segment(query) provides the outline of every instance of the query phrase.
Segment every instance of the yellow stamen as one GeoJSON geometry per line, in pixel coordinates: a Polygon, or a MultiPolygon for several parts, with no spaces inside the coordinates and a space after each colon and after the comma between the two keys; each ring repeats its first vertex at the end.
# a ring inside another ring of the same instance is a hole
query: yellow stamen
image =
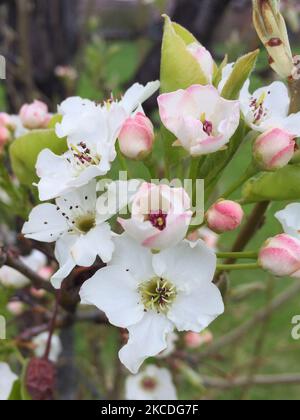
{"type": "Polygon", "coordinates": [[[265,92],[263,92],[257,102],[257,106],[259,106],[263,104],[267,96],[267,93],[265,92]]]}
{"type": "Polygon", "coordinates": [[[206,114],[207,113],[203,112],[200,117],[200,122],[201,120],[202,124],[204,124],[206,120],[206,114]]]}

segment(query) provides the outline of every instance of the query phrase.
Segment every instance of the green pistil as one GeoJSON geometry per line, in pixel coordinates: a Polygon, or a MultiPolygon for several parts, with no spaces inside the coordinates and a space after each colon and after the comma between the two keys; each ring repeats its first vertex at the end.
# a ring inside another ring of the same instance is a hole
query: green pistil
{"type": "Polygon", "coordinates": [[[85,215],[87,216],[82,216],[77,219],[76,221],[76,225],[77,229],[83,233],[87,233],[95,227],[95,216],[93,215],[85,215]]]}
{"type": "Polygon", "coordinates": [[[173,302],[176,297],[177,292],[175,287],[172,283],[167,280],[161,278],[155,277],[149,281],[142,284],[139,290],[141,295],[142,301],[146,310],[152,310],[158,313],[164,313],[164,314],[168,312],[173,302]]]}

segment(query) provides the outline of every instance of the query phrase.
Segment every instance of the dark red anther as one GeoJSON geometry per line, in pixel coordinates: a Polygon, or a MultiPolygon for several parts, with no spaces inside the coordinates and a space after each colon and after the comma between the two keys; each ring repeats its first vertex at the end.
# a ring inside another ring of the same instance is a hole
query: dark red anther
{"type": "Polygon", "coordinates": [[[213,126],[212,122],[206,120],[203,124],[203,129],[206,134],[208,134],[208,136],[212,136],[211,135],[213,131],[213,126]]]}
{"type": "Polygon", "coordinates": [[[161,210],[158,210],[160,211],[150,213],[148,217],[148,219],[154,227],[162,231],[166,228],[167,220],[167,213],[165,213],[161,210]]]}

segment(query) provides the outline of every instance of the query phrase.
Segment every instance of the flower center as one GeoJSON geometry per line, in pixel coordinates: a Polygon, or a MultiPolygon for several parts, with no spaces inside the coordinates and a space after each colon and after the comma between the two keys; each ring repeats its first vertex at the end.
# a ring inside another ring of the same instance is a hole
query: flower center
{"type": "Polygon", "coordinates": [[[213,126],[212,122],[206,120],[203,124],[203,129],[206,134],[208,134],[208,136],[211,136],[213,131],[213,126]]]}
{"type": "Polygon", "coordinates": [[[267,117],[267,110],[265,106],[265,102],[266,98],[269,93],[263,92],[261,96],[257,99],[253,97],[251,98],[250,107],[252,110],[254,118],[253,123],[255,124],[259,124],[263,119],[267,117]]]}
{"type": "Polygon", "coordinates": [[[151,212],[148,216],[147,220],[149,220],[153,226],[161,231],[162,231],[166,228],[167,220],[167,213],[165,213],[161,210],[160,210],[156,212],[151,212]]]}
{"type": "Polygon", "coordinates": [[[203,127],[203,131],[209,136],[211,136],[213,132],[213,123],[210,121],[206,119],[206,115],[207,114],[203,113],[200,118],[201,123],[202,121],[203,127]]]}
{"type": "Polygon", "coordinates": [[[83,233],[87,233],[94,228],[96,224],[95,217],[96,216],[89,214],[91,215],[87,215],[81,216],[80,217],[76,219],[75,224],[78,230],[83,233]]]}
{"type": "Polygon", "coordinates": [[[157,386],[157,382],[154,378],[150,377],[146,377],[142,379],[141,384],[142,388],[147,391],[154,391],[157,386]]]}
{"type": "Polygon", "coordinates": [[[74,162],[77,168],[83,169],[86,167],[93,165],[97,165],[99,164],[101,160],[101,156],[91,151],[88,147],[85,142],[82,142],[77,145],[71,145],[71,151],[74,162]]]}
{"type": "Polygon", "coordinates": [[[152,310],[158,313],[162,313],[164,314],[168,312],[172,304],[176,297],[177,293],[175,286],[169,281],[161,278],[156,277],[142,284],[139,289],[142,300],[146,311],[148,310],[152,310]]]}

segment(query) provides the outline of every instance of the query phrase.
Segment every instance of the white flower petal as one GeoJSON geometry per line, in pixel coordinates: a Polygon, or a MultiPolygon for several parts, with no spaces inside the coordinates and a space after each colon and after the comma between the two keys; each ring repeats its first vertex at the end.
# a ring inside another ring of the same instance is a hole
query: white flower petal
{"type": "Polygon", "coordinates": [[[38,182],[39,197],[41,201],[44,201],[52,199],[58,196],[67,189],[68,183],[71,179],[72,175],[70,171],[70,167],[64,155],[60,156],[56,155],[49,149],[44,149],[39,155],[37,161],[36,168],[37,174],[40,179],[39,184],[38,182]]]}
{"type": "Polygon", "coordinates": [[[275,216],[277,219],[282,225],[284,232],[300,240],[300,205],[299,203],[293,203],[289,205],[285,208],[285,209],[276,213],[275,216]]]}
{"type": "Polygon", "coordinates": [[[78,238],[78,236],[73,234],[66,234],[61,238],[57,241],[55,249],[55,256],[58,262],[60,267],[58,271],[52,276],[51,280],[52,286],[59,290],[64,279],[68,277],[72,270],[75,268],[76,264],[71,254],[72,247],[78,238]]]}
{"type": "Polygon", "coordinates": [[[137,288],[137,284],[135,279],[121,267],[114,266],[104,268],[100,270],[90,279],[84,283],[80,291],[80,295],[81,299],[84,303],[94,305],[99,309],[104,312],[109,319],[110,323],[118,327],[125,328],[137,323],[141,320],[144,314],[144,307],[139,303],[140,297],[137,288]]]}
{"type": "Polygon", "coordinates": [[[57,199],[56,202],[57,206],[60,208],[60,212],[68,216],[72,219],[77,216],[87,214],[89,213],[92,214],[95,212],[96,204],[96,181],[92,180],[90,183],[71,192],[57,199]]]}
{"type": "Polygon", "coordinates": [[[176,326],[179,331],[189,331],[200,332],[207,328],[216,318],[224,312],[224,306],[221,294],[218,288],[212,283],[203,284],[200,277],[198,288],[195,284],[188,292],[179,292],[175,300],[168,313],[168,317],[176,326]]]}
{"type": "Polygon", "coordinates": [[[167,348],[167,336],[174,328],[172,323],[163,315],[157,314],[153,312],[147,312],[139,323],[128,327],[129,335],[128,343],[120,350],[119,357],[122,363],[133,373],[137,373],[144,360],[150,357],[155,356],[165,349],[167,348]]]}
{"type": "Polygon", "coordinates": [[[62,234],[68,230],[68,225],[64,217],[60,214],[55,205],[49,204],[41,204],[34,208],[30,214],[29,221],[24,224],[22,231],[26,238],[34,239],[39,241],[46,242],[53,242],[63,235],[62,234]]]}
{"type": "Polygon", "coordinates": [[[187,233],[188,229],[192,216],[192,212],[187,212],[177,215],[169,215],[166,228],[162,231],[156,230],[155,234],[146,238],[142,243],[142,245],[151,249],[158,250],[163,250],[168,248],[171,246],[175,246],[184,239],[187,233]]]}
{"type": "Polygon", "coordinates": [[[73,246],[71,250],[71,254],[77,266],[82,266],[89,267],[94,263],[97,256],[99,256],[105,264],[111,260],[114,249],[114,245],[112,241],[111,234],[111,229],[109,223],[104,223],[94,228],[86,234],[80,236],[77,240],[73,246]]]}
{"type": "Polygon", "coordinates": [[[4,401],[8,399],[11,393],[13,386],[14,383],[18,378],[11,370],[8,364],[1,362],[0,363],[0,400],[4,401]]]}
{"type": "Polygon", "coordinates": [[[134,111],[135,111],[137,107],[153,95],[159,89],[160,85],[160,81],[153,81],[155,82],[150,82],[145,86],[138,83],[135,83],[132,87],[128,89],[120,103],[124,108],[129,115],[134,111]]]}
{"type": "Polygon", "coordinates": [[[175,386],[174,386],[170,372],[166,369],[162,368],[159,368],[154,365],[147,365],[141,374],[135,375],[130,375],[126,380],[125,389],[126,387],[126,400],[155,400],[168,401],[177,399],[176,390],[175,386]],[[155,386],[152,388],[143,387],[143,380],[152,380],[155,386]]]}
{"type": "Polygon", "coordinates": [[[166,278],[179,288],[194,284],[203,285],[212,282],[216,269],[216,255],[202,240],[192,244],[185,240],[175,247],[163,251],[153,256],[153,266],[156,274],[160,277],[166,278]]]}
{"type": "Polygon", "coordinates": [[[300,137],[300,112],[298,113],[289,115],[284,121],[283,124],[283,128],[296,137],[300,137]]]}
{"type": "Polygon", "coordinates": [[[114,238],[115,249],[110,265],[117,265],[121,267],[124,271],[129,270],[130,274],[135,278],[138,283],[149,280],[155,275],[152,265],[152,254],[150,250],[146,248],[142,247],[134,240],[125,234],[114,238]]]}

